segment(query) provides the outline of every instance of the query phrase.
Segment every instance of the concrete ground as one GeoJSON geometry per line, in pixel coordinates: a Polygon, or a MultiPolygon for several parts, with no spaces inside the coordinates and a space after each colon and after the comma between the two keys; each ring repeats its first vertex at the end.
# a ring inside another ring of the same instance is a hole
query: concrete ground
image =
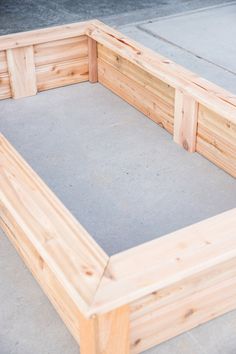
{"type": "MultiPolygon", "coordinates": [[[[16,147],[26,159],[109,254],[128,248],[233,207],[236,205],[236,181],[231,177],[197,154],[188,154],[172,142],[171,136],[119,98],[101,86],[85,83],[38,94],[34,97],[16,101],[8,100],[0,102],[0,129],[16,147]]],[[[123,32],[196,72],[236,93],[235,64],[235,48],[232,43],[236,30],[236,3],[200,11],[119,27],[123,32]]],[[[30,354],[79,353],[79,348],[5,236],[1,235],[0,242],[0,354],[30,354]]],[[[236,354],[236,312],[232,312],[147,351],[151,354],[236,354]]],[[[64,16],[71,2],[59,1],[60,7],[67,6],[64,16]]],[[[108,21],[115,21],[119,25],[119,20],[110,17],[108,21]]],[[[49,7],[57,2],[48,1],[49,7]]],[[[13,24],[8,20],[10,30],[13,24]]]]}
{"type": "MultiPolygon", "coordinates": [[[[148,19],[163,16],[214,5],[221,4],[222,0],[155,0],[99,0],[101,1],[93,0],[88,1],[74,0],[6,0],[8,1],[0,0],[0,13],[1,17],[0,26],[0,34],[11,33],[60,24],[82,21],[93,18],[98,18],[113,25],[117,24],[121,25],[137,21],[150,20],[148,19]]],[[[224,3],[230,2],[230,0],[225,0],[224,3]]]]}

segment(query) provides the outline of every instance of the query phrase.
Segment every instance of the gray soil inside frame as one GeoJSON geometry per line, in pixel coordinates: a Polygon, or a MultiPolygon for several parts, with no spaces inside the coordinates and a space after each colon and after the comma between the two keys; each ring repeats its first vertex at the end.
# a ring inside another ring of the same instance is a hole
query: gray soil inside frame
{"type": "Polygon", "coordinates": [[[98,84],[83,83],[44,92],[33,97],[16,100],[0,101],[0,131],[3,133],[96,240],[110,255],[145,242],[224,211],[236,206],[236,180],[198,154],[189,154],[172,141],[172,136],[110,91],[98,84]]]}

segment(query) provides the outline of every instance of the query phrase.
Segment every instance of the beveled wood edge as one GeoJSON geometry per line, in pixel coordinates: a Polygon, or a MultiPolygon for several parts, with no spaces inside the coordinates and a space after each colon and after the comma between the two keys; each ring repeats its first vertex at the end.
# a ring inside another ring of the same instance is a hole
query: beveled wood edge
{"type": "Polygon", "coordinates": [[[219,214],[178,230],[111,256],[94,298],[94,301],[90,308],[87,315],[91,316],[104,313],[133,302],[144,297],[149,294],[156,292],[172,285],[182,280],[195,276],[203,271],[224,263],[236,257],[236,207],[225,212],[219,214]],[[205,257],[192,259],[188,263],[186,260],[191,254],[191,248],[186,246],[186,250],[184,253],[181,249],[186,242],[193,243],[194,241],[197,249],[202,243],[207,251],[205,257]],[[159,257],[163,253],[164,257],[162,261],[170,256],[170,262],[174,265],[164,270],[160,269],[160,264],[159,257]],[[229,242],[228,246],[223,249],[223,245],[229,242]],[[169,253],[165,251],[169,248],[169,253]]]}

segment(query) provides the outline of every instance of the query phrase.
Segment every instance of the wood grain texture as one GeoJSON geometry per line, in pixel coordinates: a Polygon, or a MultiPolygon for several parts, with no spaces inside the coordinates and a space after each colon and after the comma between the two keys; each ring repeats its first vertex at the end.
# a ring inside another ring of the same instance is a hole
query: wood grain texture
{"type": "Polygon", "coordinates": [[[1,217],[0,220],[0,226],[16,249],[19,255],[33,275],[45,293],[67,327],[77,342],[80,343],[80,334],[79,321],[80,313],[77,304],[72,299],[63,285],[57,280],[52,271],[34,246],[29,240],[24,233],[12,219],[11,223],[7,226],[1,217]]]}
{"type": "Polygon", "coordinates": [[[10,79],[10,83],[12,95],[13,98],[20,98],[34,95],[37,93],[36,80],[34,59],[33,46],[27,46],[29,47],[24,47],[12,49],[7,49],[7,58],[8,70],[10,79]]]}
{"type": "Polygon", "coordinates": [[[186,150],[190,152],[195,152],[196,150],[197,121],[198,117],[198,104],[191,96],[183,94],[180,90],[176,90],[175,99],[175,103],[174,126],[174,141],[181,146],[186,150]]]}
{"type": "Polygon", "coordinates": [[[98,72],[97,53],[97,42],[90,38],[88,38],[88,50],[89,68],[89,81],[92,83],[96,83],[98,80],[98,72]]]}
{"type": "MultiPolygon", "coordinates": [[[[209,273],[210,278],[207,278],[206,287],[194,289],[194,283],[190,294],[181,297],[166,305],[159,304],[159,296],[165,296],[170,289],[166,289],[150,296],[157,299],[152,302],[151,306],[145,304],[146,298],[143,303],[139,302],[140,309],[136,311],[137,303],[135,304],[131,318],[131,353],[139,353],[160,343],[217,317],[236,308],[236,286],[235,261],[231,264],[233,267],[231,274],[224,274],[222,279],[218,278],[215,285],[209,286],[207,282],[211,283],[211,273],[209,273]],[[142,311],[142,315],[137,314],[142,311]]],[[[230,265],[229,261],[227,268],[230,265]]],[[[218,270],[221,271],[221,266],[218,270]]]]}
{"type": "Polygon", "coordinates": [[[76,37],[55,41],[45,43],[34,46],[36,67],[37,89],[40,91],[86,81],[88,80],[88,40],[86,36],[79,36],[81,37],[76,37]]]}
{"type": "MultiPolygon", "coordinates": [[[[81,354],[115,354],[138,353],[215,317],[236,308],[236,209],[234,209],[109,258],[79,223],[74,218],[6,140],[0,135],[0,225],[40,284],[76,339],[81,342],[81,354]]],[[[48,89],[89,80],[93,83],[97,80],[174,135],[174,140],[190,151],[196,150],[236,178],[236,97],[161,56],[131,40],[98,21],[86,22],[0,37],[0,98],[23,97],[48,89]]]]}
{"type": "Polygon", "coordinates": [[[134,41],[108,26],[98,21],[92,21],[87,28],[87,35],[101,44],[148,73],[176,89],[179,89],[192,97],[198,102],[226,117],[232,122],[236,124],[236,117],[235,113],[236,107],[236,96],[214,84],[206,80],[178,65],[170,60],[162,56],[134,41]]]}
{"type": "Polygon", "coordinates": [[[130,327],[129,306],[124,306],[111,312],[97,316],[93,316],[91,319],[80,318],[81,335],[80,350],[81,354],[130,354],[130,327]]]}
{"type": "Polygon", "coordinates": [[[2,73],[6,73],[8,72],[7,59],[6,55],[6,51],[0,51],[0,74],[2,73]]]}
{"type": "MultiPolygon", "coordinates": [[[[18,248],[22,248],[22,253],[26,252],[26,257],[30,257],[30,262],[40,263],[43,269],[48,268],[51,273],[52,280],[60,283],[79,310],[86,313],[91,303],[107,263],[108,257],[105,253],[96,243],[81,225],[73,217],[49,189],[32,170],[12,147],[2,135],[0,138],[0,164],[1,168],[0,181],[0,202],[1,220],[12,233],[18,248]],[[29,253],[32,247],[35,252],[35,256],[29,253]]],[[[49,281],[45,273],[45,282],[49,281]]]]}
{"type": "Polygon", "coordinates": [[[200,104],[198,118],[197,143],[196,148],[198,152],[214,163],[227,172],[236,178],[236,124],[234,124],[226,118],[219,115],[201,105],[200,104]]]}
{"type": "Polygon", "coordinates": [[[97,21],[93,21],[88,27],[87,35],[98,42],[98,50],[99,82],[104,85],[136,108],[172,133],[173,133],[173,109],[170,105],[173,98],[169,94],[175,88],[179,97],[178,102],[175,106],[177,120],[175,125],[174,140],[192,152],[196,150],[234,177],[236,173],[235,158],[236,154],[235,141],[235,131],[233,137],[229,139],[228,134],[229,130],[236,125],[236,96],[202,78],[128,38],[115,30],[97,21]],[[198,107],[205,107],[205,115],[217,116],[215,125],[219,124],[220,116],[223,122],[220,126],[229,125],[228,132],[224,129],[217,132],[214,126],[206,122],[206,118],[202,119],[202,111],[198,114],[198,107]],[[200,121],[196,139],[197,123],[198,117],[200,121]],[[158,83],[163,83],[157,88],[158,83]],[[163,84],[165,89],[163,96],[163,84]]]}
{"type": "Polygon", "coordinates": [[[88,58],[84,58],[68,60],[64,62],[59,62],[57,63],[44,65],[36,67],[37,87],[38,91],[42,91],[53,88],[64,86],[81,82],[88,81],[88,58]]]}
{"type": "Polygon", "coordinates": [[[144,70],[140,68],[136,65],[122,57],[118,54],[98,43],[98,57],[107,63],[111,65],[126,76],[133,80],[142,86],[144,90],[147,90],[151,92],[167,103],[169,103],[172,108],[172,113],[173,111],[175,95],[175,90],[170,86],[164,82],[158,79],[144,70]]]}
{"type": "Polygon", "coordinates": [[[12,97],[11,89],[10,84],[9,74],[7,73],[0,73],[0,100],[2,99],[6,99],[12,97]]]}
{"type": "Polygon", "coordinates": [[[111,90],[137,109],[161,126],[171,133],[173,132],[173,116],[170,109],[170,106],[163,101],[151,92],[147,90],[143,90],[143,86],[128,77],[115,68],[104,61],[98,57],[98,79],[100,83],[111,90]]]}
{"type": "Polygon", "coordinates": [[[82,36],[78,37],[74,37],[45,43],[34,46],[36,69],[37,87],[38,91],[42,91],[67,85],[87,81],[89,69],[88,66],[88,40],[86,36],[82,36]]]}
{"type": "MultiPolygon", "coordinates": [[[[46,36],[47,32],[39,30],[38,34],[41,39],[49,40],[46,42],[37,44],[33,46],[23,47],[7,50],[7,58],[6,51],[0,51],[0,99],[10,98],[8,97],[20,98],[36,94],[37,90],[41,91],[49,89],[82,82],[88,80],[88,39],[85,35],[66,38],[61,34],[62,39],[48,41],[57,37],[59,33],[59,27],[54,32],[53,27],[51,32],[47,30],[50,35],[46,36]]],[[[81,26],[71,26],[74,28],[71,34],[81,26]]],[[[32,40],[34,31],[30,32],[32,40]]],[[[21,36],[22,40],[24,39],[23,33],[21,36]]],[[[37,37],[34,42],[37,43],[37,37]]],[[[63,25],[60,30],[63,30],[63,25]]],[[[80,34],[80,29],[77,33],[80,34]]]]}
{"type": "Polygon", "coordinates": [[[0,51],[0,100],[3,99],[9,98],[12,96],[11,92],[10,81],[8,71],[8,67],[7,60],[6,51],[0,51]]]}
{"type": "Polygon", "coordinates": [[[75,37],[52,41],[34,45],[34,49],[35,63],[36,67],[41,65],[52,64],[60,62],[64,62],[68,60],[78,59],[81,58],[88,57],[88,38],[85,36],[81,36],[79,37],[75,37]]]}
{"type": "Polygon", "coordinates": [[[212,267],[217,266],[231,259],[236,257],[236,208],[170,234],[113,256],[111,258],[99,288],[96,294],[93,309],[97,313],[108,311],[136,300],[155,291],[158,291],[182,280],[193,276],[212,267]]]}
{"type": "Polygon", "coordinates": [[[141,111],[160,125],[163,125],[168,131],[173,132],[174,100],[174,89],[131,63],[112,51],[99,44],[98,47],[98,51],[99,81],[141,111]],[[115,75],[116,79],[112,80],[115,75]]]}
{"type": "Polygon", "coordinates": [[[9,49],[16,48],[43,43],[68,38],[85,35],[88,26],[91,22],[87,20],[86,22],[82,22],[63,25],[52,27],[44,28],[32,31],[15,33],[1,36],[0,45],[0,51],[9,49]]]}

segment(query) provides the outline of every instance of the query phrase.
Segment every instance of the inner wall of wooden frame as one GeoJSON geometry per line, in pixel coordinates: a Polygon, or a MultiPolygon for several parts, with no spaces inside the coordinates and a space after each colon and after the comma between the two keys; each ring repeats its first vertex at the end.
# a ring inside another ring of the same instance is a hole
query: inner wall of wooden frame
{"type": "MultiPolygon", "coordinates": [[[[28,46],[0,51],[0,98],[19,97],[54,88],[58,89],[15,101],[1,101],[2,115],[0,122],[0,130],[4,133],[101,245],[110,254],[132,247],[231,208],[235,206],[235,180],[224,172],[197,154],[191,155],[172,142],[172,137],[166,131],[173,135],[176,93],[174,88],[99,43],[97,49],[98,80],[101,85],[91,85],[87,83],[60,88],[62,86],[81,83],[88,80],[89,63],[88,56],[88,37],[81,35],[28,46]],[[26,84],[22,85],[17,67],[23,70],[26,84]],[[34,66],[35,73],[27,69],[30,65],[34,66]]],[[[197,116],[198,123],[197,127],[196,150],[232,175],[236,175],[235,153],[236,147],[235,135],[236,129],[235,124],[199,104],[197,116]]]]}
{"type": "Polygon", "coordinates": [[[43,92],[26,99],[1,101],[1,111],[0,130],[10,141],[102,247],[110,254],[126,249],[222,212],[235,206],[235,180],[227,174],[197,154],[190,154],[174,143],[170,134],[102,85],[96,84],[84,83],[43,92]]]}
{"type": "MultiPolygon", "coordinates": [[[[81,82],[88,80],[88,41],[87,36],[79,36],[42,43],[32,46],[33,57],[35,69],[36,83],[37,91],[43,91],[49,89],[81,82]]],[[[0,99],[11,98],[13,95],[11,88],[10,74],[11,74],[7,60],[7,52],[11,51],[14,53],[22,49],[21,47],[16,49],[10,49],[7,51],[0,51],[0,99]]]]}

